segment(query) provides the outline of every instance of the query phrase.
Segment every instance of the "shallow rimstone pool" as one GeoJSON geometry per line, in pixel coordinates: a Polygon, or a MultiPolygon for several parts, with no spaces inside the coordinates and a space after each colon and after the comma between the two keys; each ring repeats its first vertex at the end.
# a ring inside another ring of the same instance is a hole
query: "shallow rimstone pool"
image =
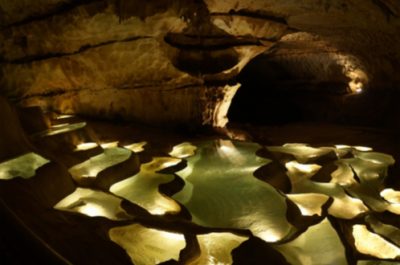
{"type": "Polygon", "coordinates": [[[187,139],[183,137],[171,138],[161,134],[129,133],[132,128],[119,127],[102,134],[104,125],[83,121],[75,117],[65,116],[53,118],[54,124],[50,129],[33,135],[37,150],[0,162],[0,193],[3,205],[21,224],[65,264],[112,264],[239,264],[356,264],[361,265],[384,264],[398,264],[400,256],[400,191],[389,184],[390,170],[395,164],[393,156],[367,146],[345,144],[341,143],[315,146],[306,143],[264,144],[248,141],[236,141],[210,136],[187,139]]]}

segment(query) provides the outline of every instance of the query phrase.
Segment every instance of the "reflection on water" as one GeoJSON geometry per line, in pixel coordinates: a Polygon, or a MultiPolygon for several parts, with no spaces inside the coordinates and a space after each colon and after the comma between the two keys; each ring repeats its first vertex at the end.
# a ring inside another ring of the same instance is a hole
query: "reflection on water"
{"type": "Polygon", "coordinates": [[[321,216],[322,214],[322,206],[329,200],[329,196],[323,194],[315,193],[308,193],[304,194],[288,194],[287,197],[293,202],[297,205],[301,212],[303,216],[311,216],[316,215],[321,216]]]}
{"type": "Polygon", "coordinates": [[[35,153],[31,152],[9,160],[0,163],[0,180],[9,180],[14,178],[19,177],[26,179],[33,177],[36,173],[37,169],[50,162],[50,161],[35,153]]]}
{"type": "Polygon", "coordinates": [[[77,188],[74,192],[63,199],[54,206],[55,209],[73,212],[77,212],[91,217],[105,217],[112,220],[121,220],[132,219],[121,207],[122,199],[116,197],[112,195],[100,191],[90,190],[92,189],[77,188]]]}
{"type": "Polygon", "coordinates": [[[321,265],[348,265],[345,256],[345,249],[337,233],[328,220],[326,218],[318,224],[310,227],[302,234],[291,242],[284,244],[275,246],[276,249],[279,250],[292,265],[316,264],[321,265]]]}
{"type": "Polygon", "coordinates": [[[383,259],[394,259],[400,257],[400,249],[395,245],[389,242],[377,234],[373,233],[374,232],[369,231],[366,225],[354,225],[352,232],[357,250],[361,253],[383,259]]]}
{"type": "Polygon", "coordinates": [[[127,200],[137,204],[149,211],[151,214],[160,215],[167,213],[176,213],[180,211],[180,206],[174,200],[159,193],[158,188],[160,184],[171,182],[174,178],[174,176],[170,174],[165,174],[157,173],[157,171],[173,166],[181,162],[181,159],[164,157],[166,158],[155,157],[150,163],[142,164],[139,173],[131,177],[117,183],[111,186],[110,191],[118,196],[125,198],[127,200]]]}
{"type": "Polygon", "coordinates": [[[93,142],[87,142],[85,143],[81,143],[77,145],[75,150],[73,151],[83,151],[92,149],[97,147],[98,145],[97,143],[93,142]]]}
{"type": "Polygon", "coordinates": [[[231,253],[233,249],[237,248],[240,244],[249,238],[242,236],[238,236],[231,233],[210,233],[208,234],[200,235],[196,236],[199,243],[201,253],[199,258],[193,262],[190,263],[190,265],[227,265],[232,264],[232,260],[231,253]]]}
{"type": "MultiPolygon", "coordinates": [[[[142,162],[138,173],[119,182],[123,177],[109,178],[112,183],[101,191],[100,187],[78,188],[53,207],[58,210],[80,213],[90,217],[98,216],[117,221],[134,222],[128,213],[134,212],[137,223],[121,227],[116,222],[109,232],[110,239],[126,250],[134,264],[155,264],[171,260],[179,261],[180,254],[187,244],[184,234],[197,241],[200,249],[200,256],[189,259],[186,264],[232,264],[232,251],[254,235],[284,256],[290,264],[347,264],[346,251],[356,258],[370,256],[371,260],[358,260],[357,265],[397,264],[377,259],[391,260],[400,258],[400,231],[398,221],[389,223],[385,217],[400,215],[400,192],[385,185],[388,169],[395,162],[392,156],[374,151],[370,147],[342,145],[314,147],[303,144],[286,144],[282,146],[265,147],[272,159],[259,156],[255,153],[263,147],[255,143],[217,139],[192,143],[184,142],[172,147],[168,155],[164,153],[149,160],[147,151],[152,147],[144,141],[121,146],[118,141],[99,144],[88,142],[77,145],[76,151],[104,148],[102,153],[70,168],[69,172],[79,187],[83,178],[96,178],[100,172],[128,160],[134,154],[142,162]],[[290,191],[286,194],[270,184],[255,177],[255,170],[273,165],[284,173],[274,176],[272,171],[258,171],[265,177],[287,177],[286,181],[290,182],[290,191]],[[183,224],[193,227],[193,223],[202,226],[201,233],[179,226],[183,224]],[[145,208],[151,215],[139,216],[142,212],[135,205],[145,208]],[[232,229],[239,229],[243,234],[251,236],[240,236],[232,233],[232,229]],[[159,227],[167,227],[176,232],[162,231],[159,227]],[[158,221],[164,225],[152,229],[158,221]],[[163,193],[165,186],[168,191],[169,196],[163,193]],[[305,219],[312,221],[298,224],[305,219]],[[289,215],[297,215],[289,221],[289,215]],[[168,173],[159,172],[168,168],[168,173]]],[[[34,152],[0,163],[0,179],[27,178],[33,177],[37,169],[49,161],[34,152]]],[[[79,128],[83,123],[72,126],[65,124],[53,126],[45,135],[51,135],[79,128]]]]}
{"type": "Polygon", "coordinates": [[[72,118],[75,116],[71,115],[63,114],[65,115],[58,115],[56,118],[56,120],[59,120],[72,118]]]}
{"type": "Polygon", "coordinates": [[[133,224],[128,226],[112,228],[109,232],[109,235],[112,241],[116,243],[126,250],[132,261],[136,265],[143,265],[158,264],[172,259],[178,261],[180,252],[186,245],[186,244],[183,234],[174,233],[148,228],[138,224],[133,224]]]}
{"type": "Polygon", "coordinates": [[[339,184],[341,186],[350,186],[358,183],[357,182],[354,176],[353,170],[351,166],[343,161],[338,161],[335,163],[337,167],[337,170],[332,173],[331,176],[331,183],[339,184]]]}
{"type": "Polygon", "coordinates": [[[103,153],[99,155],[93,157],[85,161],[70,168],[69,171],[73,178],[78,181],[84,178],[96,178],[99,173],[104,170],[110,167],[118,164],[128,160],[131,155],[131,151],[124,148],[113,147],[105,149],[103,153]]]}
{"type": "Polygon", "coordinates": [[[272,152],[280,152],[292,155],[296,158],[297,161],[301,163],[305,163],[309,160],[313,158],[319,157],[323,155],[327,154],[332,151],[332,148],[326,147],[318,148],[314,148],[309,146],[305,144],[300,144],[294,143],[296,144],[285,144],[282,146],[275,146],[267,147],[268,150],[272,152]]]}
{"type": "Polygon", "coordinates": [[[381,197],[382,197],[387,201],[390,203],[396,204],[400,204],[400,191],[396,191],[390,188],[389,189],[385,189],[380,192],[381,197]]]}
{"type": "MultiPolygon", "coordinates": [[[[389,166],[393,165],[395,161],[392,156],[385,154],[374,152],[362,152],[354,151],[354,158],[342,159],[342,161],[350,166],[359,179],[359,183],[352,185],[346,186],[346,191],[353,196],[360,198],[365,204],[374,211],[379,212],[389,211],[396,214],[400,214],[400,205],[396,203],[393,203],[382,198],[381,194],[388,194],[384,190],[385,185],[384,181],[387,176],[389,166]]],[[[394,195],[396,192],[392,192],[394,195]]]]}
{"type": "Polygon", "coordinates": [[[115,141],[111,142],[105,142],[100,144],[100,146],[104,149],[109,149],[118,147],[119,141],[115,141]]]}
{"type": "Polygon", "coordinates": [[[392,225],[383,223],[374,217],[370,215],[365,218],[366,223],[367,223],[372,230],[374,232],[380,235],[385,238],[389,239],[392,242],[398,246],[400,246],[400,229],[392,225]]]}
{"type": "Polygon", "coordinates": [[[310,178],[322,167],[315,164],[300,164],[294,161],[285,164],[288,170],[287,176],[288,175],[292,185],[292,193],[301,194],[315,193],[324,194],[333,198],[333,204],[328,208],[328,213],[335,217],[347,219],[351,219],[369,210],[368,209],[361,200],[348,196],[343,187],[335,183],[323,183],[312,181],[310,178]]]}
{"type": "Polygon", "coordinates": [[[269,160],[256,156],[255,152],[262,147],[257,144],[251,143],[224,141],[209,141],[197,145],[196,155],[187,158],[188,167],[176,173],[186,182],[184,188],[173,197],[187,208],[191,213],[193,222],[208,227],[235,228],[248,229],[256,236],[268,242],[275,242],[286,237],[294,228],[286,218],[286,206],[285,197],[270,185],[255,178],[252,173],[258,168],[270,162],[269,160]]]}
{"type": "Polygon", "coordinates": [[[144,147],[147,143],[146,141],[142,141],[142,142],[135,143],[127,145],[124,146],[124,148],[128,149],[135,153],[138,153],[144,151],[144,147]]]}
{"type": "Polygon", "coordinates": [[[54,135],[61,134],[77,130],[85,127],[86,126],[86,122],[81,122],[77,123],[71,123],[73,124],[67,123],[52,125],[51,128],[41,133],[40,132],[40,136],[50,136],[54,135]]]}
{"type": "Polygon", "coordinates": [[[172,151],[168,154],[171,155],[173,157],[181,158],[185,158],[194,155],[197,148],[197,147],[188,142],[184,142],[173,147],[172,151]]]}

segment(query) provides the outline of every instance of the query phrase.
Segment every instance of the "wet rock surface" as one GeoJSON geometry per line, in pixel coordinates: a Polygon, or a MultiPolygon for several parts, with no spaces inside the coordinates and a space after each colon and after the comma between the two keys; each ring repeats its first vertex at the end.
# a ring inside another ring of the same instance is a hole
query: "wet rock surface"
{"type": "MultiPolygon", "coordinates": [[[[215,126],[215,122],[202,118],[209,108],[188,108],[182,100],[192,105],[201,105],[204,100],[216,106],[213,96],[202,96],[202,87],[212,89],[237,84],[237,76],[244,67],[258,55],[265,59],[272,68],[255,61],[266,83],[274,82],[279,87],[291,88],[285,93],[289,94],[298,86],[312,87],[324,94],[332,90],[347,93],[370,89],[396,88],[398,82],[399,54],[399,5],[394,1],[268,1],[173,1],[155,2],[101,0],[95,1],[33,1],[1,1],[0,56],[1,60],[0,83],[2,94],[25,106],[40,106],[45,109],[107,118],[119,116],[123,118],[153,124],[171,123],[182,124],[189,120],[195,123],[215,126]],[[275,67],[288,78],[281,80],[274,78],[275,67]],[[138,103],[147,101],[146,106],[135,107],[138,103]],[[175,99],[171,95],[180,95],[175,99]]],[[[367,104],[373,104],[373,99],[369,99],[367,104]]],[[[256,90],[264,90],[269,88],[260,87],[256,90]]]]}
{"type": "MultiPolygon", "coordinates": [[[[27,150],[34,150],[51,161],[36,170],[35,176],[25,179],[1,180],[0,190],[3,216],[15,220],[10,223],[21,229],[7,231],[23,238],[29,246],[33,243],[42,263],[49,256],[63,264],[111,263],[131,264],[131,260],[149,265],[156,256],[161,258],[155,263],[164,262],[170,259],[186,264],[200,264],[209,258],[230,264],[262,264],[268,260],[277,264],[302,264],[307,260],[313,264],[320,259],[319,253],[330,254],[322,260],[342,264],[357,264],[364,260],[395,259],[396,240],[387,233],[398,233],[396,193],[400,186],[397,178],[398,166],[393,160],[399,158],[399,150],[394,144],[397,138],[389,132],[363,128],[298,124],[284,127],[246,128],[258,143],[232,141],[215,135],[172,132],[130,124],[117,124],[84,119],[86,126],[77,129],[72,125],[84,122],[82,118],[48,113],[37,117],[37,121],[46,120],[48,125],[27,137],[31,143],[27,150]],[[119,148],[131,152],[130,158],[108,167],[97,168],[94,158],[114,148],[119,148]],[[86,164],[85,171],[73,173],[85,175],[91,181],[75,180],[67,170],[82,163],[86,164]],[[280,200],[265,211],[261,198],[267,191],[280,200]],[[365,241],[385,245],[378,257],[373,250],[359,242],[365,241]],[[135,194],[117,192],[113,185],[123,186],[123,182],[130,182],[125,188],[136,190],[135,194]],[[65,130],[56,134],[47,134],[37,132],[54,132],[61,124],[65,130]],[[312,145],[298,144],[282,145],[288,142],[307,142],[312,145]],[[133,239],[131,234],[142,235],[145,240],[133,239]],[[258,188],[266,191],[259,196],[253,191],[258,188]],[[140,192],[149,192],[146,196],[134,197],[140,192]],[[171,246],[159,245],[160,241],[168,241],[171,246]],[[321,244],[320,234],[328,235],[321,244]],[[201,175],[206,165],[207,177],[201,175]],[[254,218],[252,222],[245,222],[244,218],[254,218]],[[363,193],[372,187],[375,192],[363,193]],[[174,208],[168,205],[176,199],[174,208]],[[263,171],[270,164],[277,165],[263,171]],[[335,205],[342,202],[342,210],[335,205]],[[157,248],[157,256],[151,254],[157,248]],[[264,225],[268,219],[271,223],[264,225]]],[[[12,241],[4,242],[7,249],[30,252],[12,241]]]]}

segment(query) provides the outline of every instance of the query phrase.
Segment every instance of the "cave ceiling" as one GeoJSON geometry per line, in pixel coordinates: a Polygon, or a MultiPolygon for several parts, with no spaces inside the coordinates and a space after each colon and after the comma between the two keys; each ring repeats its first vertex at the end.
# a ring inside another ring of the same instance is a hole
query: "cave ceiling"
{"type": "MultiPolygon", "coordinates": [[[[382,89],[393,86],[400,80],[397,74],[400,58],[400,3],[395,0],[258,0],[148,1],[126,0],[43,0],[32,1],[22,0],[0,0],[0,93],[20,106],[37,106],[62,113],[127,119],[156,124],[191,122],[221,127],[227,123],[226,115],[231,100],[239,86],[236,77],[255,57],[264,58],[269,62],[279,65],[290,78],[315,82],[337,82],[345,84],[349,93],[357,93],[364,89],[382,89]]],[[[260,73],[268,77],[268,68],[260,68],[260,73]]]]}

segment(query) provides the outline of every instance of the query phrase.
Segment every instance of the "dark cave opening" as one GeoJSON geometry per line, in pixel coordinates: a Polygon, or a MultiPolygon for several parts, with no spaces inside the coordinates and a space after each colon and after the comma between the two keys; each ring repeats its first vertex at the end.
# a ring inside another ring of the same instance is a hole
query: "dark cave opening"
{"type": "Polygon", "coordinates": [[[400,99],[400,94],[396,88],[388,88],[382,89],[373,87],[367,88],[360,93],[350,93],[348,88],[349,80],[343,75],[341,79],[334,76],[329,80],[317,80],[313,75],[294,76],[289,68],[269,59],[268,55],[262,54],[251,61],[238,76],[238,81],[241,86],[232,101],[228,114],[229,121],[233,123],[263,125],[279,125],[302,122],[321,123],[330,123],[339,125],[372,127],[386,129],[399,129],[398,119],[400,112],[396,106],[400,99]]]}
{"type": "Polygon", "coordinates": [[[233,100],[228,114],[229,120],[233,122],[259,124],[269,125],[296,122],[303,122],[325,120],[334,120],[339,110],[334,110],[339,106],[341,97],[346,93],[347,83],[339,81],[314,81],[312,76],[306,76],[299,78],[292,75],[283,67],[277,63],[269,60],[267,55],[261,55],[256,58],[245,67],[238,77],[238,82],[242,84],[233,100]]]}

